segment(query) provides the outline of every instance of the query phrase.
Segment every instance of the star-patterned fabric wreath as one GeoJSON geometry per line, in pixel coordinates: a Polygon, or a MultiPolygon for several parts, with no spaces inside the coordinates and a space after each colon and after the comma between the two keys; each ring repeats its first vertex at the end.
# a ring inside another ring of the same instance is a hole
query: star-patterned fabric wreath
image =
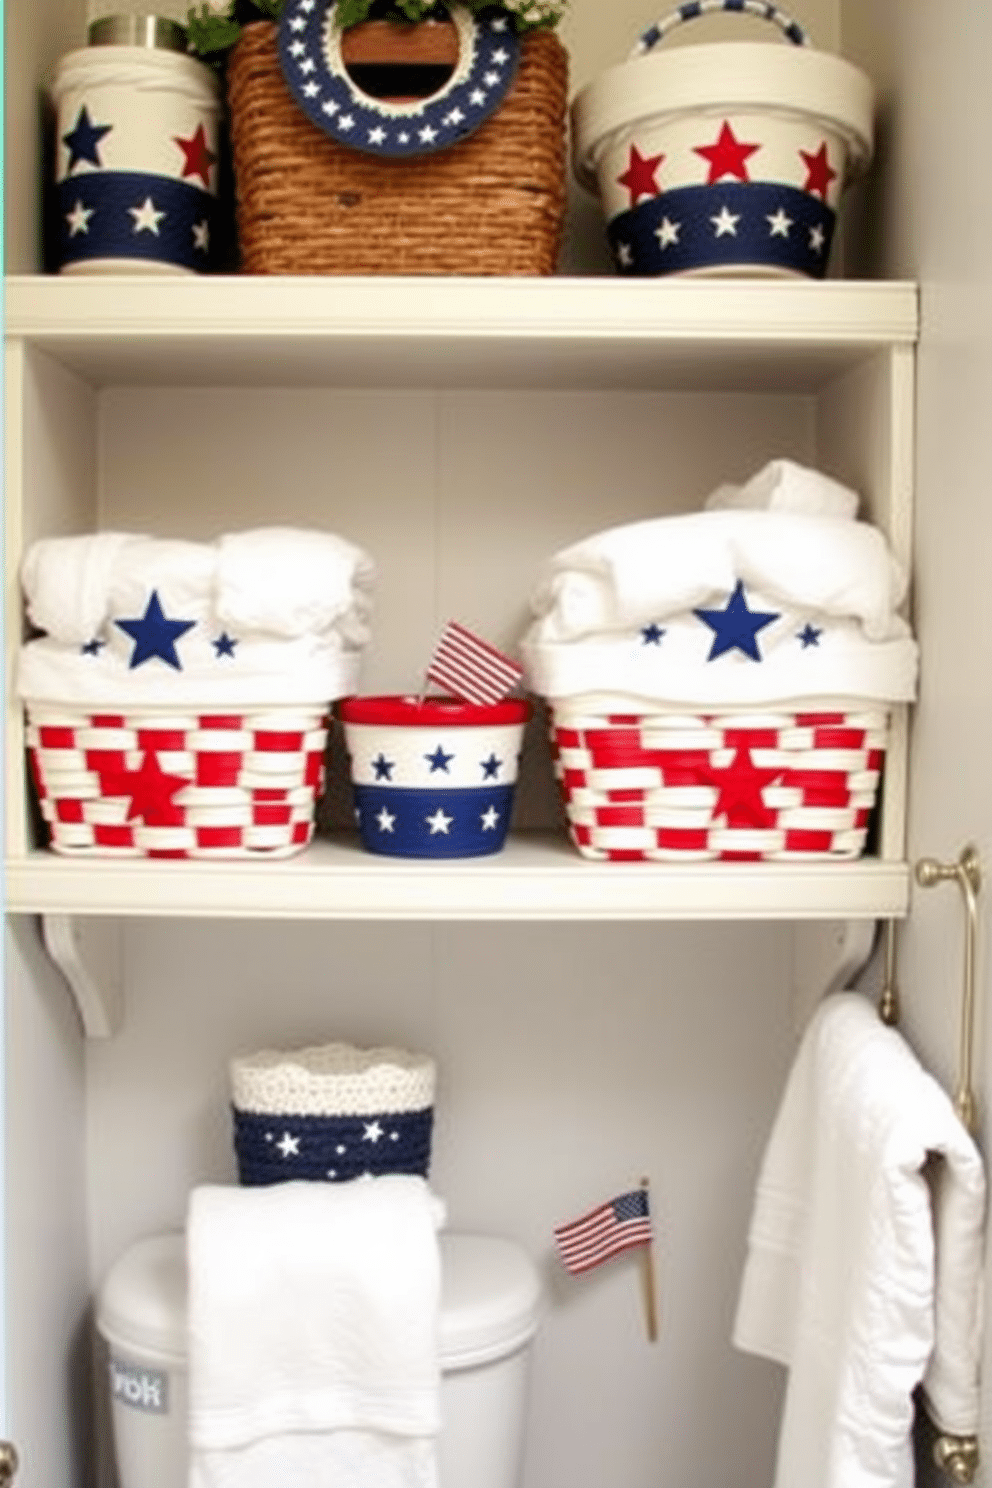
{"type": "Polygon", "coordinates": [[[519,59],[519,42],[507,12],[497,5],[474,14],[465,5],[453,4],[448,8],[459,35],[460,57],[451,77],[439,92],[407,104],[390,103],[364,93],[351,78],[341,54],[342,29],[337,19],[335,0],[287,0],[279,25],[279,62],[289,91],[308,118],[338,143],[371,155],[402,158],[444,150],[469,136],[499,108],[513,83],[519,59]]]}

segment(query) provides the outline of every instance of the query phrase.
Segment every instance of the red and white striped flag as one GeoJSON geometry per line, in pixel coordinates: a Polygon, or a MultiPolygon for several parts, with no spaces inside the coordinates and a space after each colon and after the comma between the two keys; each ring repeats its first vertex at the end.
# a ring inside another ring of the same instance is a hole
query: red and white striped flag
{"type": "Polygon", "coordinates": [[[555,1229],[554,1236],[560,1257],[567,1270],[576,1274],[595,1267],[618,1253],[636,1247],[651,1244],[652,1231],[647,1188],[642,1186],[607,1201],[580,1217],[555,1229]]]}
{"type": "Polygon", "coordinates": [[[522,677],[524,671],[517,663],[455,621],[450,621],[446,626],[427,668],[426,676],[463,700],[475,704],[495,704],[507,695],[522,677]]]}

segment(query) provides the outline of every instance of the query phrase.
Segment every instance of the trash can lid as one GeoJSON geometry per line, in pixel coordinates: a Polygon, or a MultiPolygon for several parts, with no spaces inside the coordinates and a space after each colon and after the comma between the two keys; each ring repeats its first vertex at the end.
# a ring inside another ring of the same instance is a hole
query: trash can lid
{"type": "MultiPolygon", "coordinates": [[[[537,1327],[541,1298],[538,1276],[532,1260],[518,1244],[500,1237],[453,1233],[440,1236],[442,1282],[440,1344],[442,1369],[464,1369],[514,1353],[531,1339],[537,1327]]],[[[182,1364],[187,1356],[187,1289],[185,1239],[180,1231],[143,1238],[129,1248],[111,1268],[98,1294],[97,1327],[107,1342],[148,1352],[166,1361],[182,1364]]]]}
{"type": "Polygon", "coordinates": [[[97,1328],[110,1344],[135,1348],[177,1363],[184,1363],[187,1352],[186,1312],[187,1304],[185,1241],[181,1232],[146,1237],[132,1245],[110,1269],[100,1290],[97,1308],[97,1328]]]}

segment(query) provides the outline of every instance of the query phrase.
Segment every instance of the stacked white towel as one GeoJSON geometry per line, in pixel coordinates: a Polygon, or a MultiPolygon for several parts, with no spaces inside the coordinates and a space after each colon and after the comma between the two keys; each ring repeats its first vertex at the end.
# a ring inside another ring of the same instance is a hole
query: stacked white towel
{"type": "Polygon", "coordinates": [[[648,702],[745,707],[793,699],[909,700],[916,691],[917,650],[906,622],[898,613],[907,591],[907,578],[877,528],[855,519],[857,495],[819,472],[780,459],[758,472],[744,488],[720,487],[701,512],[638,522],[603,531],[554,555],[540,576],[530,601],[534,617],[522,643],[528,681],[533,690],[552,699],[617,693],[648,702]],[[752,653],[732,645],[713,656],[714,629],[699,617],[698,610],[723,611],[732,603],[764,618],[752,653]]]}
{"type": "Polygon", "coordinates": [[[21,572],[29,620],[43,634],[22,647],[18,679],[19,694],[32,701],[103,706],[229,706],[322,703],[356,690],[361,649],[367,642],[374,568],[367,553],[333,533],[274,526],[225,535],[212,544],[176,541],[124,533],[99,533],[38,541],[27,551],[21,572]],[[147,636],[150,645],[139,646],[136,636],[147,636]]]}
{"type": "Polygon", "coordinates": [[[257,1189],[203,1185],[191,1194],[187,1231],[189,1287],[190,1488],[436,1488],[436,1437],[440,1423],[440,1263],[437,1233],[444,1210],[422,1179],[400,1174],[336,1184],[294,1181],[257,1189]]]}
{"type": "Polygon", "coordinates": [[[779,1441],[775,1488],[910,1488],[914,1481],[911,1442],[914,1389],[922,1383],[934,1423],[952,1435],[972,1435],[978,1423],[985,1176],[980,1156],[942,1088],[923,1068],[901,1035],[881,1023],[870,1003],[855,993],[836,993],[823,1000],[804,1035],[761,1168],[734,1333],[737,1346],[787,1365],[789,1374],[779,1441]]]}

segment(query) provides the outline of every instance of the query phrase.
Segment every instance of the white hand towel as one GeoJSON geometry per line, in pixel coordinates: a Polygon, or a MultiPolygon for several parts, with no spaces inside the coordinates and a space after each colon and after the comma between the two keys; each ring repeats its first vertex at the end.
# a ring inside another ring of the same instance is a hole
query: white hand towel
{"type": "Polygon", "coordinates": [[[340,1184],[293,1182],[260,1188],[203,1186],[191,1194],[187,1233],[189,1285],[190,1488],[368,1488],[435,1488],[440,1375],[439,1343],[440,1265],[437,1232],[444,1210],[421,1178],[390,1175],[340,1184]]]}
{"type": "Polygon", "coordinates": [[[778,1360],[790,1369],[778,1447],[777,1488],[910,1488],[914,1480],[911,1444],[914,1388],[922,1382],[940,1428],[967,1435],[977,1427],[985,1177],[980,1156],[944,1092],[895,1030],[883,1026],[868,1000],[849,992],[824,998],[804,1035],[762,1163],[734,1332],[738,1347],[778,1360]],[[928,1155],[939,1154],[939,1183],[934,1194],[928,1180],[928,1155]]]}

